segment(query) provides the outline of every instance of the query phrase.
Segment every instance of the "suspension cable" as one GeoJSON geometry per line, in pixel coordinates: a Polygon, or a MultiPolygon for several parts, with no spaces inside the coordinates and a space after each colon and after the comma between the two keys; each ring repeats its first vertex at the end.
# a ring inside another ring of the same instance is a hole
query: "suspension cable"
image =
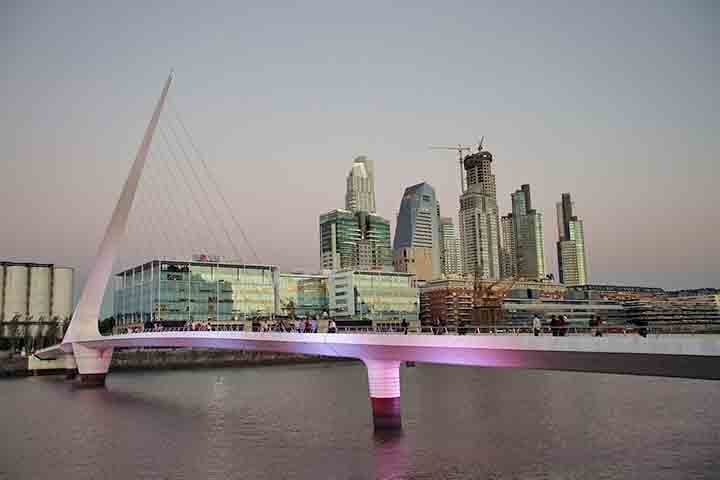
{"type": "MultiPolygon", "coordinates": [[[[153,212],[149,207],[140,209],[143,214],[148,213],[149,217],[149,222],[146,223],[149,226],[151,238],[158,238],[161,236],[156,234],[158,229],[159,229],[163,237],[164,236],[168,246],[174,245],[173,244],[166,229],[161,226],[159,221],[155,221],[153,212]]],[[[152,199],[149,198],[150,194],[145,191],[153,188],[145,181],[149,177],[144,177],[142,184],[146,186],[146,188],[141,190],[145,203],[153,204],[152,199]]]]}
{"type": "MultiPolygon", "coordinates": [[[[173,224],[173,217],[171,216],[169,207],[162,200],[158,200],[158,197],[162,197],[157,191],[157,182],[152,170],[152,168],[148,168],[147,173],[148,187],[151,194],[151,202],[161,205],[162,208],[165,213],[163,220],[170,226],[173,224]]],[[[178,251],[182,254],[184,247],[187,247],[187,242],[183,242],[184,236],[180,235],[180,239],[178,241],[178,251]]],[[[152,162],[153,157],[151,152],[148,152],[152,162]]],[[[167,193],[169,193],[166,185],[163,183],[164,186],[167,193]]],[[[187,249],[185,249],[185,253],[187,256],[187,249]]],[[[186,224],[182,224],[184,228],[186,224]]],[[[185,258],[190,258],[190,255],[185,258]]]]}
{"type": "MultiPolygon", "coordinates": [[[[188,234],[188,242],[190,246],[190,252],[200,252],[204,251],[202,237],[200,240],[200,247],[198,248],[192,233],[195,228],[198,232],[202,230],[202,226],[196,228],[196,218],[192,213],[192,207],[186,203],[182,202],[185,212],[185,218],[191,223],[185,225],[185,229],[188,234]]],[[[174,170],[171,166],[166,156],[162,155],[158,151],[154,151],[153,158],[161,157],[165,168],[169,173],[172,178],[170,179],[173,186],[178,189],[178,196],[181,198],[185,197],[184,192],[180,192],[181,185],[177,178],[174,170]]],[[[171,199],[175,197],[166,184],[164,184],[167,194],[171,199]]],[[[191,260],[191,254],[187,259],[191,260]]]]}
{"type": "Polygon", "coordinates": [[[144,262],[143,257],[148,254],[142,250],[139,246],[136,247],[132,241],[131,233],[135,232],[142,238],[148,237],[148,244],[151,256],[160,259],[157,248],[155,234],[146,230],[145,226],[153,222],[146,222],[146,213],[141,205],[143,194],[140,190],[137,195],[137,200],[133,203],[133,207],[131,211],[132,231],[127,231],[127,236],[128,244],[133,244],[133,251],[137,256],[125,270],[135,267],[138,262],[144,262]]]}
{"type": "Polygon", "coordinates": [[[207,228],[208,232],[214,241],[218,250],[222,250],[221,243],[216,236],[209,220],[203,211],[201,204],[197,198],[183,169],[179,167],[180,163],[174,151],[170,145],[168,138],[162,125],[157,125],[160,131],[168,151],[173,158],[176,164],[178,164],[178,168],[184,181],[186,186],[190,192],[193,200],[207,228]]]}
{"type": "Polygon", "coordinates": [[[204,184],[201,180],[194,167],[189,155],[187,153],[176,131],[171,122],[167,123],[182,153],[190,167],[195,178],[202,190],[208,203],[213,210],[219,221],[220,225],[226,236],[235,253],[239,260],[241,257],[240,253],[222,219],[210,198],[209,194],[204,184]]]}
{"type": "Polygon", "coordinates": [[[213,183],[218,194],[221,198],[233,221],[236,227],[241,233],[245,242],[252,253],[257,263],[261,263],[258,255],[248,238],[244,230],[235,216],[218,182],[212,173],[207,164],[204,157],[197,146],[185,125],[180,115],[171,98],[168,98],[168,103],[172,110],[177,121],[180,125],[197,157],[199,158],[208,176],[213,183]]]}

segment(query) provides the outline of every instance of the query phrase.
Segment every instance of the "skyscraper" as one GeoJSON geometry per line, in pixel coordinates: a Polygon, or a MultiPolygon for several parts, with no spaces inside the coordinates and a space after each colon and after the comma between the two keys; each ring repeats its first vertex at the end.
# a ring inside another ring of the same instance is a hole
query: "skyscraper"
{"type": "Polygon", "coordinates": [[[560,282],[569,285],[582,285],[587,284],[587,272],[583,222],[577,216],[573,215],[574,204],[569,193],[562,193],[561,201],[556,204],[558,224],[558,234],[557,251],[559,276],[560,282]]]}
{"type": "Polygon", "coordinates": [[[459,213],[460,231],[464,272],[470,274],[477,272],[481,278],[490,279],[500,278],[500,235],[495,177],[492,173],[491,165],[493,157],[490,152],[483,150],[480,145],[477,152],[465,157],[463,164],[465,170],[467,190],[460,196],[460,209],[459,213]]]}
{"type": "Polygon", "coordinates": [[[513,269],[518,277],[530,279],[541,278],[545,276],[544,252],[544,234],[542,214],[533,209],[529,184],[525,184],[511,195],[512,203],[512,225],[514,241],[515,263],[513,269]]]}
{"type": "Polygon", "coordinates": [[[375,200],[375,195],[374,162],[368,159],[364,156],[358,156],[354,160],[350,171],[347,178],[346,202],[345,200],[346,209],[352,212],[361,211],[372,213],[376,213],[375,200]]]}
{"type": "Polygon", "coordinates": [[[502,277],[504,278],[517,277],[517,260],[515,234],[513,222],[513,214],[509,213],[508,215],[501,217],[501,226],[502,240],[501,255],[502,277]]]}
{"type": "Polygon", "coordinates": [[[397,218],[397,222],[393,246],[393,262],[396,271],[414,273],[418,280],[429,280],[439,276],[442,270],[440,254],[440,228],[439,209],[433,187],[423,182],[407,188],[404,193],[397,218]]]}
{"type": "Polygon", "coordinates": [[[462,275],[462,268],[460,250],[461,250],[460,243],[456,233],[452,218],[448,217],[440,217],[441,241],[441,253],[442,273],[446,275],[451,274],[462,275]]]}
{"type": "Polygon", "coordinates": [[[390,227],[388,221],[380,216],[362,211],[353,212],[341,209],[336,209],[320,216],[319,221],[321,270],[338,270],[347,268],[370,269],[381,269],[390,270],[392,266],[392,254],[390,246],[390,227]]]}

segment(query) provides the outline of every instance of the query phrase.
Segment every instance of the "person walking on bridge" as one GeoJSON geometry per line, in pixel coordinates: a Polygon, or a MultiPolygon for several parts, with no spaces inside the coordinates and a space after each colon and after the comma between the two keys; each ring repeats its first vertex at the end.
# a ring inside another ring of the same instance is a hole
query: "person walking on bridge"
{"type": "Polygon", "coordinates": [[[560,333],[558,334],[561,336],[566,336],[568,332],[568,320],[566,315],[561,315],[559,318],[560,333]]]}
{"type": "Polygon", "coordinates": [[[540,317],[536,314],[534,314],[532,321],[532,327],[534,335],[535,336],[539,336],[541,331],[542,325],[542,323],[540,317]]]}

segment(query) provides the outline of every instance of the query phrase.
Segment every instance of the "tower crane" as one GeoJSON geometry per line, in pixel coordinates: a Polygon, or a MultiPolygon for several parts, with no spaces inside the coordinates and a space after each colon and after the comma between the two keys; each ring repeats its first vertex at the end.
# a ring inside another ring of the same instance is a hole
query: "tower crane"
{"type": "Polygon", "coordinates": [[[503,318],[502,305],[505,297],[517,282],[525,280],[520,277],[511,277],[499,280],[483,280],[476,269],[474,277],[473,299],[474,321],[481,323],[481,324],[494,326],[501,323],[503,318]]]}
{"type": "MultiPolygon", "coordinates": [[[[464,193],[466,189],[463,174],[463,152],[469,152],[473,151],[476,147],[465,145],[457,144],[456,146],[434,145],[427,147],[432,150],[453,150],[458,152],[461,193],[464,193]]],[[[478,152],[482,150],[483,140],[484,142],[484,135],[480,140],[478,147],[478,152]]]]}

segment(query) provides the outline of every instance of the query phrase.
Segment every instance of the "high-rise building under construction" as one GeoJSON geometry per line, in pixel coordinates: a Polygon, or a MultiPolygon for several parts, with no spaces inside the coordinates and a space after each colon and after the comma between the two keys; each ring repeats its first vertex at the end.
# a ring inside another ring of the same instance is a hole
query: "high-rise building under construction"
{"type": "Polygon", "coordinates": [[[501,274],[500,257],[500,235],[495,177],[492,173],[492,166],[493,156],[489,151],[483,150],[481,142],[478,151],[465,157],[462,166],[465,171],[466,187],[460,197],[460,207],[459,216],[463,271],[469,274],[477,273],[481,278],[490,279],[499,279],[501,274]]]}

